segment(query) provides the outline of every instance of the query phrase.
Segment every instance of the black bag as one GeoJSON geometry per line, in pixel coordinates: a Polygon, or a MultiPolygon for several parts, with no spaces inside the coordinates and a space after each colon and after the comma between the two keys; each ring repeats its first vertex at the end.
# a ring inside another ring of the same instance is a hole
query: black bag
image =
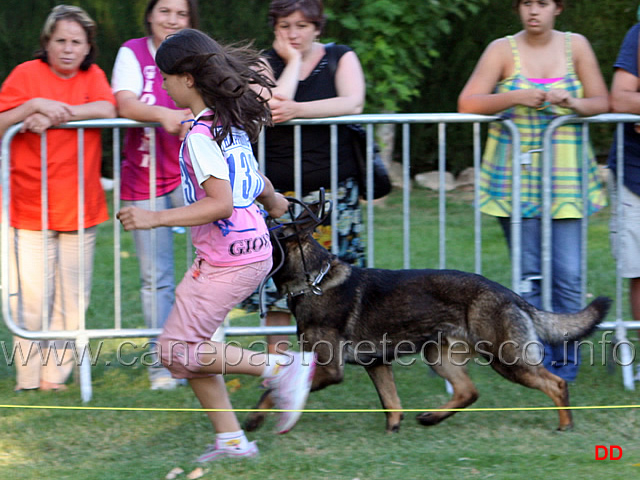
{"type": "MultiPolygon", "coordinates": [[[[358,168],[358,183],[360,196],[364,199],[368,199],[367,190],[367,175],[366,152],[366,132],[362,126],[358,124],[347,124],[352,139],[354,159],[358,168]]],[[[391,193],[392,185],[386,167],[380,155],[380,148],[374,141],[373,150],[373,188],[372,199],[379,199],[391,193]]]]}

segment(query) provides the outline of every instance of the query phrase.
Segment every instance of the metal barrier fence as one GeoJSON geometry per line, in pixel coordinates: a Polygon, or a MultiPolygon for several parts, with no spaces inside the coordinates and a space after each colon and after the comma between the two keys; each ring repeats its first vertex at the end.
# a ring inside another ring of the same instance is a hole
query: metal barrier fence
{"type": "MultiPolygon", "coordinates": [[[[625,123],[633,123],[640,122],[640,116],[628,114],[602,114],[597,116],[587,117],[581,117],[570,115],[556,118],[552,121],[544,132],[543,145],[543,187],[542,242],[542,294],[543,308],[550,309],[551,301],[551,256],[550,252],[551,238],[551,218],[550,214],[551,196],[551,140],[554,133],[561,126],[572,123],[582,123],[582,132],[587,140],[589,136],[589,124],[604,123],[616,123],[617,159],[624,159],[623,127],[625,123]]],[[[602,322],[598,328],[602,330],[614,330],[619,344],[620,362],[622,369],[623,385],[630,390],[635,390],[634,380],[633,363],[635,356],[633,346],[627,339],[627,329],[640,329],[640,320],[623,320],[623,280],[620,274],[620,256],[616,255],[616,270],[615,321],[602,322]]],[[[587,253],[586,235],[589,218],[583,211],[583,253],[582,278],[585,283],[587,268],[586,261],[587,253]]],[[[624,179],[624,162],[619,160],[616,177],[617,191],[621,193],[624,179]]],[[[616,222],[620,224],[624,223],[621,197],[619,193],[617,204],[609,206],[617,210],[616,222]]],[[[588,152],[583,148],[583,178],[585,178],[588,167],[588,152]]],[[[583,198],[587,195],[585,182],[583,182],[583,198]]],[[[583,295],[586,291],[586,285],[583,284],[583,295]]],[[[617,249],[621,242],[617,242],[617,249]]],[[[616,226],[616,231],[621,231],[616,226]]]]}
{"type": "MultiPolygon", "coordinates": [[[[366,126],[368,185],[372,185],[371,169],[373,154],[373,127],[377,124],[393,124],[401,126],[402,154],[403,268],[410,268],[411,201],[410,188],[403,188],[411,185],[410,170],[411,126],[415,124],[432,124],[438,127],[438,162],[440,175],[438,233],[439,255],[439,268],[446,268],[446,199],[444,185],[447,150],[447,124],[472,124],[473,148],[473,164],[476,174],[474,185],[478,185],[481,156],[481,124],[499,120],[504,122],[513,139],[513,198],[520,198],[520,151],[520,139],[515,125],[496,116],[444,113],[440,114],[402,114],[358,115],[317,119],[295,120],[287,123],[294,126],[294,176],[297,195],[301,193],[301,127],[305,125],[328,125],[331,135],[331,175],[330,190],[337,191],[337,124],[359,123],[366,126]]],[[[70,331],[53,331],[48,329],[49,318],[43,318],[43,330],[29,331],[22,328],[12,318],[9,306],[9,271],[7,259],[9,254],[9,204],[10,146],[12,138],[20,131],[21,123],[9,128],[2,139],[2,219],[0,227],[2,270],[2,306],[5,323],[13,334],[31,340],[74,339],[78,352],[84,352],[91,339],[154,337],[161,333],[159,328],[122,328],[121,261],[120,257],[122,229],[116,221],[113,227],[114,255],[114,320],[112,328],[87,328],[83,308],[78,330],[70,331]]],[[[83,146],[84,130],[88,128],[112,129],[113,133],[113,157],[114,177],[113,212],[119,210],[120,162],[120,134],[122,129],[141,127],[153,129],[158,124],[137,122],[125,119],[73,121],[58,128],[78,129],[78,145],[83,146]]],[[[512,290],[520,292],[520,205],[515,201],[511,223],[512,249],[511,274],[512,290]]],[[[618,341],[626,341],[627,328],[640,328],[640,322],[624,321],[622,317],[622,282],[618,275],[616,294],[618,307],[615,321],[602,323],[600,329],[615,330],[618,341]]],[[[240,336],[286,334],[295,334],[295,326],[281,327],[268,327],[262,324],[258,327],[227,325],[224,330],[225,336],[240,336]]],[[[550,138],[551,130],[567,122],[584,122],[586,134],[588,123],[640,121],[640,116],[626,115],[602,115],[588,118],[562,117],[549,127],[544,140],[550,138]]],[[[481,215],[478,208],[478,189],[474,187],[474,247],[475,273],[482,273],[481,215]]],[[[374,237],[374,204],[369,200],[364,206],[366,214],[367,265],[375,265],[374,237]]],[[[89,401],[92,395],[90,362],[84,361],[78,366],[82,400],[89,401]]],[[[623,364],[623,383],[626,388],[633,389],[633,367],[623,364]]],[[[151,133],[151,152],[150,179],[155,179],[155,136],[151,133]]],[[[548,301],[548,270],[543,270],[543,301],[548,301]]],[[[264,141],[258,143],[259,161],[264,167],[264,141]]],[[[83,149],[79,148],[79,171],[83,172],[83,149]]],[[[46,173],[46,148],[42,149],[42,168],[46,173]]],[[[334,225],[338,219],[335,208],[331,220],[334,225]]],[[[46,131],[42,136],[42,145],[46,146],[46,131]]],[[[624,358],[629,358],[631,351],[628,347],[624,358]]],[[[550,235],[543,230],[547,243],[550,235]]],[[[81,227],[79,233],[82,239],[84,232],[81,227]]],[[[46,190],[42,196],[46,203],[46,190]]],[[[191,255],[188,246],[187,259],[191,255]]],[[[549,219],[543,219],[546,226],[549,219]]]]}

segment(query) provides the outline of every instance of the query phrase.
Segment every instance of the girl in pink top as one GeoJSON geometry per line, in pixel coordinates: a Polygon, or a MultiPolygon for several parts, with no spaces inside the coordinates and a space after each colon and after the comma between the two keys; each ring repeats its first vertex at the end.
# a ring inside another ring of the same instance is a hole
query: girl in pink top
{"type": "Polygon", "coordinates": [[[280,433],[289,432],[299,417],[310,389],[315,360],[292,351],[284,355],[269,355],[211,341],[211,336],[234,306],[251,294],[271,269],[271,245],[266,225],[254,200],[258,200],[272,217],[278,218],[287,210],[288,202],[258,170],[250,142],[256,140],[262,126],[271,122],[270,110],[264,98],[272,86],[259,54],[248,47],[238,48],[223,47],[199,30],[185,29],[165,39],[157,51],[156,62],[162,73],[163,86],[179,107],[189,108],[196,116],[181,148],[180,163],[185,206],[161,211],[152,211],[134,207],[124,207],[117,215],[126,230],[155,228],[162,226],[190,226],[197,255],[194,263],[177,287],[175,304],[157,342],[161,360],[175,378],[186,378],[208,415],[217,434],[215,441],[197,460],[205,462],[227,457],[250,457],[258,454],[256,444],[247,440],[231,407],[222,374],[248,374],[265,378],[276,399],[276,408],[283,410],[278,427],[280,433]]]}

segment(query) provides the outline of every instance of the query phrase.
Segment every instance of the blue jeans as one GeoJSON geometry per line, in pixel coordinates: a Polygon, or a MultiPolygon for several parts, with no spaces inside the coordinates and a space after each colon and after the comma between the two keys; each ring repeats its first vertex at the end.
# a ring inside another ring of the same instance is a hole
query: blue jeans
{"type": "MultiPolygon", "coordinates": [[[[154,257],[152,249],[152,230],[132,230],[139,264],[139,270],[141,285],[141,299],[145,323],[148,328],[162,328],[174,303],[175,282],[174,273],[173,235],[171,227],[163,227],[154,229],[156,240],[156,249],[154,257]],[[153,318],[152,310],[154,294],[152,287],[153,283],[153,268],[155,264],[156,290],[156,317],[153,318]]],[[[169,193],[156,198],[155,210],[163,210],[184,205],[182,189],[178,187],[169,193]]],[[[150,209],[150,200],[138,200],[136,201],[123,201],[123,206],[134,206],[145,209],[150,209]]]]}
{"type": "MultiPolygon", "coordinates": [[[[552,238],[551,245],[552,294],[551,303],[553,313],[571,313],[581,310],[582,306],[581,278],[582,240],[581,219],[560,219],[551,221],[552,238]]],[[[521,273],[522,297],[537,308],[542,308],[541,289],[541,243],[542,223],[540,218],[523,218],[521,238],[521,273]]],[[[552,346],[545,343],[544,366],[553,373],[568,381],[572,381],[576,379],[580,359],[576,351],[577,342],[565,342],[552,346]]],[[[511,251],[510,218],[499,218],[499,220],[511,251]]]]}

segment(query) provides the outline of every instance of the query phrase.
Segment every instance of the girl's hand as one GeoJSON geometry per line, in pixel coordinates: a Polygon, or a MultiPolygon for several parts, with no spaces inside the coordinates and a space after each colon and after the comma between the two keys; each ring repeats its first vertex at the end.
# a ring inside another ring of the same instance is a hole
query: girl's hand
{"type": "Polygon", "coordinates": [[[186,120],[193,119],[193,113],[188,109],[178,110],[166,109],[161,119],[161,125],[167,132],[173,135],[178,135],[182,141],[191,125],[191,122],[185,123],[181,123],[186,120]]]}
{"type": "Polygon", "coordinates": [[[272,218],[279,218],[287,212],[289,204],[288,200],[279,192],[274,192],[274,195],[270,198],[268,202],[262,202],[264,208],[267,212],[272,218]]]}
{"type": "Polygon", "coordinates": [[[574,101],[575,100],[568,91],[560,89],[551,89],[547,94],[547,101],[552,104],[560,106],[560,107],[573,109],[574,101]]]}
{"type": "Polygon", "coordinates": [[[533,108],[542,108],[547,100],[547,91],[540,89],[525,89],[516,91],[518,98],[518,104],[533,108]]]}
{"type": "Polygon", "coordinates": [[[149,229],[153,228],[157,225],[155,221],[155,216],[157,212],[146,210],[136,207],[124,207],[117,213],[116,217],[121,223],[126,231],[141,229],[149,229]]]}

